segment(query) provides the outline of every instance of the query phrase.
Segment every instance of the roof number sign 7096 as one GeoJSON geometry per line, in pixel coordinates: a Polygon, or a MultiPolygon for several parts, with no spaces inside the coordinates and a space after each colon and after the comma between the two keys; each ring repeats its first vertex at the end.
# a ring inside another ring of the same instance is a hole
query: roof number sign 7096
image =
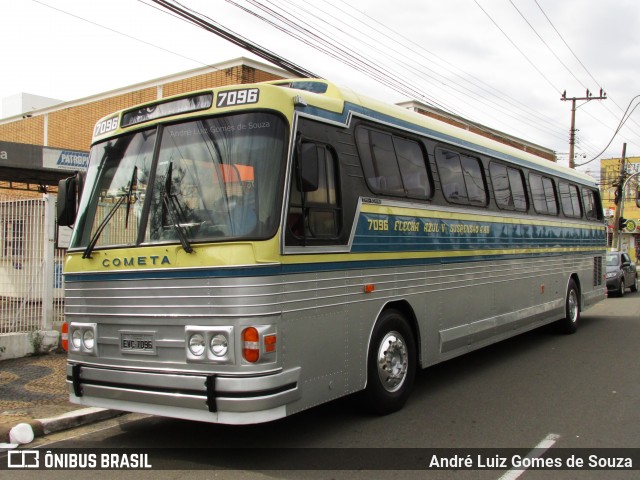
{"type": "Polygon", "coordinates": [[[116,130],[118,127],[119,116],[115,116],[108,119],[102,121],[96,124],[94,131],[94,136],[102,135],[109,132],[116,130]]]}
{"type": "Polygon", "coordinates": [[[217,102],[216,107],[224,107],[257,103],[259,100],[259,88],[253,88],[251,89],[247,89],[224,91],[218,93],[217,102]]]}

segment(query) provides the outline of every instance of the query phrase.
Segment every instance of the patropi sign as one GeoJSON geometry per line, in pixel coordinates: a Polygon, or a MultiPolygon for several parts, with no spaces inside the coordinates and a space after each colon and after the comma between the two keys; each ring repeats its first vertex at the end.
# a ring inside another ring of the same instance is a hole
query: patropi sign
{"type": "Polygon", "coordinates": [[[89,154],[85,152],[66,150],[53,149],[44,147],[43,152],[43,167],[48,168],[77,171],[78,170],[85,170],[88,168],[89,160],[89,154]]]}

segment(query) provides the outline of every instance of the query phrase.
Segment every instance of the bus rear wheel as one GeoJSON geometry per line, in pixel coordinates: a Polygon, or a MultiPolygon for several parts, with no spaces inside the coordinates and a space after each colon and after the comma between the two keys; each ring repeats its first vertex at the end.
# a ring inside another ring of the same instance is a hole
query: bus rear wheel
{"type": "Polygon", "coordinates": [[[390,309],[383,312],[380,316],[374,328],[368,352],[367,367],[367,384],[364,395],[366,405],[371,412],[381,415],[389,414],[401,409],[408,399],[414,382],[416,367],[416,349],[414,335],[405,318],[399,311],[390,309]]]}
{"type": "Polygon", "coordinates": [[[576,332],[577,330],[580,317],[580,310],[579,291],[575,281],[572,279],[569,280],[565,303],[565,318],[557,322],[558,332],[566,334],[571,334],[576,332]]]}

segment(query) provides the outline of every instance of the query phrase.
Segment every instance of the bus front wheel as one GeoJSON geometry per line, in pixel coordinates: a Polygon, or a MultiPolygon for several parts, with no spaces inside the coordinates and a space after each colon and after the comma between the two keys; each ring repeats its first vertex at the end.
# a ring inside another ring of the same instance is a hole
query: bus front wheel
{"type": "Polygon", "coordinates": [[[367,385],[364,392],[365,402],[370,411],[377,414],[384,415],[394,412],[402,408],[409,397],[413,384],[416,368],[416,349],[414,336],[404,316],[396,310],[389,309],[383,312],[376,323],[369,346],[367,364],[367,385]]]}

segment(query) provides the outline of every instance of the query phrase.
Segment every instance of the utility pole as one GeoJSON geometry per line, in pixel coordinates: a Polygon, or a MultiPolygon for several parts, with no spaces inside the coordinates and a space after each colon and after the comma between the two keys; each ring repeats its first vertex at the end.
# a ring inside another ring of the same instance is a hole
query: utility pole
{"type": "Polygon", "coordinates": [[[561,101],[572,101],[571,118],[570,141],[569,166],[571,169],[575,168],[574,152],[575,146],[575,135],[576,131],[575,127],[575,123],[576,101],[604,100],[607,98],[606,93],[601,88],[599,97],[594,97],[592,93],[587,89],[585,97],[577,97],[567,98],[566,94],[566,90],[562,93],[561,101]]]}
{"type": "Polygon", "coordinates": [[[618,183],[614,184],[616,188],[616,193],[614,199],[616,206],[614,217],[612,247],[620,250],[620,244],[619,221],[623,214],[624,200],[624,192],[623,188],[626,174],[625,161],[626,163],[626,148],[627,144],[623,143],[622,155],[618,183]]]}

